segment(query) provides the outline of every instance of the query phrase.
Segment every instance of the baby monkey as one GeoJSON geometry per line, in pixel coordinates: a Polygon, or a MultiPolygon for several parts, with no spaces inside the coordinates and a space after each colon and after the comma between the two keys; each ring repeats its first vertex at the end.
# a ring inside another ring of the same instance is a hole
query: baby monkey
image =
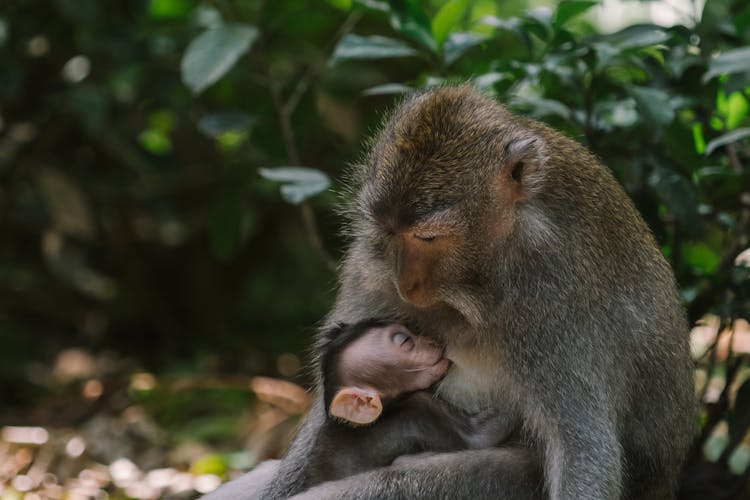
{"type": "Polygon", "coordinates": [[[375,468],[389,465],[400,456],[424,452],[440,452],[491,447],[507,441],[512,425],[493,408],[470,416],[439,399],[427,390],[445,375],[451,362],[443,356],[443,347],[428,337],[415,334],[399,323],[379,320],[367,320],[351,325],[341,325],[326,332],[321,361],[325,405],[329,416],[319,436],[310,461],[309,487],[323,482],[342,478],[375,468]]]}
{"type": "Polygon", "coordinates": [[[322,358],[322,365],[324,381],[324,400],[330,416],[353,426],[366,425],[375,422],[383,411],[383,407],[406,395],[427,389],[443,377],[450,366],[450,361],[443,357],[443,347],[428,337],[414,334],[400,324],[369,320],[352,325],[341,325],[327,333],[329,342],[322,358]]]}

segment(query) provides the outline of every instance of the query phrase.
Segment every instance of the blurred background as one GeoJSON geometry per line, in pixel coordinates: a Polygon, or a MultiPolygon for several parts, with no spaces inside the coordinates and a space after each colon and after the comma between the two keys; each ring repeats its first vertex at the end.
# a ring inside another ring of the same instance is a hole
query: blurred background
{"type": "Polygon", "coordinates": [[[677,275],[693,329],[691,337],[701,411],[681,498],[750,498],[750,324],[750,97],[750,4],[745,0],[596,1],[474,0],[107,0],[4,0],[0,5],[0,499],[193,498],[266,458],[279,456],[308,402],[307,351],[317,324],[335,296],[335,265],[346,246],[337,209],[347,166],[357,161],[385,113],[408,91],[466,79],[520,113],[546,122],[590,147],[613,171],[649,223],[677,275]]]}

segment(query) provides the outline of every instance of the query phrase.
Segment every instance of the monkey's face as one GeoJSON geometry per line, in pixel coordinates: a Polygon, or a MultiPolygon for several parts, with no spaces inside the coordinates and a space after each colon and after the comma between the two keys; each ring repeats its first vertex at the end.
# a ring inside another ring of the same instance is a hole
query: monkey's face
{"type": "Polygon", "coordinates": [[[363,170],[357,202],[359,234],[366,239],[376,258],[381,260],[400,299],[420,310],[448,306],[469,319],[481,317],[481,308],[492,300],[487,282],[497,270],[499,247],[512,235],[520,205],[526,194],[522,183],[535,162],[532,133],[513,123],[513,117],[496,103],[465,87],[441,89],[418,97],[400,108],[380,135],[363,170]]]}
{"type": "Polygon", "coordinates": [[[475,244],[472,232],[473,223],[464,219],[465,212],[460,205],[437,210],[409,224],[400,223],[394,217],[370,221],[365,237],[370,241],[371,257],[378,261],[388,284],[402,301],[417,310],[433,312],[440,308],[449,307],[468,317],[479,315],[479,298],[484,278],[481,271],[473,265],[480,260],[477,256],[483,248],[475,244]]]}

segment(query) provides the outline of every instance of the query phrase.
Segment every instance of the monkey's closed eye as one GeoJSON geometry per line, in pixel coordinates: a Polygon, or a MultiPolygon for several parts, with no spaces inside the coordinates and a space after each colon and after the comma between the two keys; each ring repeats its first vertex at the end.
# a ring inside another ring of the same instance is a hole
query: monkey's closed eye
{"type": "Polygon", "coordinates": [[[393,334],[392,339],[393,343],[400,347],[401,347],[405,350],[409,350],[413,349],[414,345],[414,341],[410,336],[403,332],[398,331],[393,334]]]}
{"type": "Polygon", "coordinates": [[[415,233],[413,236],[417,239],[421,241],[429,242],[434,241],[437,237],[436,235],[430,234],[419,234],[415,233]]]}

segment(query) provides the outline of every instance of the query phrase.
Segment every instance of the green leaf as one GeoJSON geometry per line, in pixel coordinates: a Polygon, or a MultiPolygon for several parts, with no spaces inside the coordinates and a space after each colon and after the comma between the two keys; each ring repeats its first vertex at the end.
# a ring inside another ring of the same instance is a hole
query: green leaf
{"type": "Polygon", "coordinates": [[[562,0],[558,6],[553,18],[553,28],[558,29],[571,19],[582,14],[599,3],[597,0],[562,0]]]}
{"type": "Polygon", "coordinates": [[[226,474],[228,467],[225,459],[223,456],[216,454],[208,454],[202,456],[193,463],[190,468],[191,473],[195,475],[212,474],[219,476],[223,476],[226,474]]]}
{"type": "Polygon", "coordinates": [[[731,472],[736,475],[743,475],[750,465],[750,445],[741,442],[738,447],[733,450],[728,459],[728,465],[731,472]]]}
{"type": "Polygon", "coordinates": [[[694,187],[689,180],[676,172],[667,168],[661,167],[657,167],[651,174],[648,179],[648,183],[667,208],[686,229],[695,229],[698,214],[697,210],[699,199],[694,187]]]}
{"type": "Polygon", "coordinates": [[[463,54],[472,48],[482,43],[486,38],[486,37],[472,33],[451,33],[443,46],[443,59],[446,66],[450,65],[460,58],[463,54]]]}
{"type": "Polygon", "coordinates": [[[682,256],[685,263],[691,267],[693,271],[700,274],[709,276],[715,272],[720,260],[720,256],[715,252],[706,244],[702,242],[684,242],[682,245],[682,256]]]}
{"type": "Polygon", "coordinates": [[[411,92],[414,89],[411,87],[403,84],[395,83],[388,83],[374,86],[362,91],[362,96],[389,95],[395,95],[407,93],[411,92]]]}
{"type": "Polygon", "coordinates": [[[748,102],[744,95],[740,92],[733,92],[727,97],[721,88],[717,94],[717,109],[725,118],[725,125],[728,130],[734,130],[739,126],[748,113],[748,102]]]}
{"type": "Polygon", "coordinates": [[[745,72],[750,71],[750,47],[742,47],[724,52],[711,60],[709,64],[709,68],[702,78],[702,82],[706,83],[714,77],[718,75],[745,72]]]}
{"type": "Polygon", "coordinates": [[[709,155],[719,147],[738,141],[750,136],[750,128],[747,127],[738,129],[720,136],[717,138],[710,141],[706,147],[705,154],[709,155]]]}
{"type": "Polygon", "coordinates": [[[144,149],[153,154],[159,156],[163,156],[169,153],[172,149],[172,144],[170,138],[161,130],[153,128],[148,128],[140,133],[138,137],[139,142],[144,149]]]}
{"type": "Polygon", "coordinates": [[[183,57],[181,66],[182,80],[185,85],[189,87],[194,94],[198,94],[214,83],[227,73],[242,55],[249,50],[253,42],[257,39],[259,32],[254,26],[236,23],[220,25],[204,32],[193,40],[187,48],[183,57]]]}
{"type": "Polygon", "coordinates": [[[281,189],[281,193],[284,200],[293,204],[298,204],[306,199],[326,190],[330,185],[329,177],[323,172],[317,169],[305,167],[287,166],[289,167],[267,168],[260,168],[259,172],[262,177],[282,184],[281,189]]]}
{"type": "Polygon", "coordinates": [[[699,154],[703,154],[706,149],[705,137],[704,139],[702,124],[699,122],[695,122],[692,127],[692,132],[694,143],[695,151],[699,154]]]}
{"type": "Polygon", "coordinates": [[[354,0],[354,3],[372,11],[377,11],[387,13],[391,13],[391,8],[387,1],[375,0],[354,0]]]}
{"type": "Polygon", "coordinates": [[[669,94],[658,88],[631,86],[629,90],[635,99],[641,113],[646,119],[645,121],[662,127],[671,123],[675,117],[675,113],[670,102],[669,94]]]}
{"type": "Polygon", "coordinates": [[[547,40],[551,32],[552,13],[548,7],[537,7],[524,11],[523,30],[534,34],[543,40],[547,40]]]}
{"type": "Polygon", "coordinates": [[[433,37],[438,46],[442,46],[455,26],[459,24],[465,15],[469,2],[468,0],[452,0],[448,2],[437,12],[432,21],[432,31],[433,37]]]}
{"type": "Polygon", "coordinates": [[[346,11],[350,10],[352,5],[352,0],[327,0],[328,3],[339,10],[346,11]]]}
{"type": "Polygon", "coordinates": [[[157,19],[177,19],[184,18],[191,6],[189,0],[150,0],[149,5],[149,13],[152,18],[157,19]]]}
{"type": "Polygon", "coordinates": [[[177,119],[176,114],[170,110],[163,109],[151,113],[148,118],[150,128],[166,133],[173,131],[175,127],[177,119]]]}
{"type": "Polygon", "coordinates": [[[247,139],[249,135],[247,131],[230,130],[221,133],[215,137],[219,149],[224,152],[229,152],[237,150],[247,139]]]}
{"type": "Polygon", "coordinates": [[[718,461],[729,442],[729,434],[727,420],[721,420],[714,428],[710,435],[705,441],[703,445],[703,452],[707,460],[711,462],[715,462],[718,461]]]}
{"type": "Polygon", "coordinates": [[[205,29],[215,28],[223,24],[223,19],[221,13],[216,8],[206,5],[200,5],[194,9],[192,16],[193,22],[198,26],[205,29]]]}
{"type": "Polygon", "coordinates": [[[594,116],[600,117],[602,126],[608,126],[609,131],[615,127],[627,128],[633,126],[637,121],[639,116],[636,110],[636,104],[634,99],[628,98],[624,99],[618,99],[614,101],[605,101],[594,105],[594,116]]]}
{"type": "Polygon", "coordinates": [[[613,34],[592,38],[596,42],[604,42],[613,46],[621,50],[626,50],[644,47],[663,43],[669,39],[669,35],[661,28],[657,26],[648,24],[631,26],[613,34]]]}
{"type": "Polygon", "coordinates": [[[516,96],[511,98],[511,102],[512,106],[527,109],[529,114],[535,118],[543,118],[547,116],[558,116],[566,120],[570,119],[572,114],[571,109],[561,102],[556,100],[539,97],[525,96],[516,96]]]}
{"type": "Polygon", "coordinates": [[[478,24],[491,27],[496,29],[508,31],[518,34],[521,34],[522,21],[518,17],[513,17],[502,19],[495,16],[486,16],[477,21],[478,24]]]}
{"type": "Polygon", "coordinates": [[[229,132],[243,132],[249,129],[256,122],[256,118],[246,113],[234,110],[230,110],[208,114],[202,117],[198,123],[198,127],[201,132],[208,137],[215,138],[222,134],[229,132]]]}
{"type": "Polygon", "coordinates": [[[514,76],[510,73],[496,72],[490,72],[483,74],[476,77],[472,80],[476,87],[482,90],[490,90],[498,83],[505,80],[512,80],[514,76]]]}
{"type": "Polygon", "coordinates": [[[432,30],[429,19],[422,9],[418,0],[392,0],[390,3],[390,22],[393,28],[415,41],[432,52],[437,54],[438,46],[432,35],[432,30]]]}
{"type": "Polygon", "coordinates": [[[354,34],[347,34],[340,41],[336,47],[329,62],[331,65],[348,60],[371,60],[391,58],[410,57],[417,56],[419,52],[405,43],[395,39],[377,35],[367,36],[361,36],[354,34]]]}

